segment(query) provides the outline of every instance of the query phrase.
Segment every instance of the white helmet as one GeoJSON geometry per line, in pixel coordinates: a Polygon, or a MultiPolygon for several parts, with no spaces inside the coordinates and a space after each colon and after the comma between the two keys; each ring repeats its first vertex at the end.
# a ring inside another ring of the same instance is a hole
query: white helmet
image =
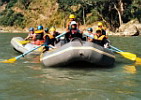
{"type": "Polygon", "coordinates": [[[77,25],[76,21],[72,21],[70,25],[77,25]]]}

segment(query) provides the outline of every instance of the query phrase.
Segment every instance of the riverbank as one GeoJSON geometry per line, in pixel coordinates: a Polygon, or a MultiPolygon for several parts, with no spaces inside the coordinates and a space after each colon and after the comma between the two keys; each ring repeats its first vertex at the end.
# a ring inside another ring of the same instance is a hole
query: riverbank
{"type": "MultiPolygon", "coordinates": [[[[0,29],[0,33],[28,33],[28,29],[22,29],[24,30],[20,29],[19,30],[17,29],[11,28],[7,29],[8,28],[2,28],[4,29],[0,29]]],[[[57,28],[56,30],[60,33],[62,33],[66,31],[66,29],[64,28],[57,28]]],[[[87,29],[88,27],[81,26],[80,29],[82,31],[85,33],[87,32],[87,29]]],[[[111,31],[107,30],[108,35],[119,35],[121,34],[117,34],[111,31]]],[[[94,27],[91,28],[96,29],[95,25],[94,27]]]]}
{"type": "MultiPolygon", "coordinates": [[[[106,30],[108,35],[121,36],[137,36],[141,35],[141,23],[137,20],[130,20],[132,21],[127,22],[129,23],[123,24],[114,32],[112,32],[108,27],[106,30]]],[[[23,29],[15,27],[1,27],[0,25],[0,33],[28,33],[28,28],[23,29]]],[[[97,23],[94,23],[90,25],[82,25],[78,28],[85,33],[87,32],[87,28],[91,27],[92,29],[93,27],[94,33],[97,27],[97,23]]],[[[65,32],[67,30],[64,28],[57,28],[57,31],[61,33],[65,32]]]]}
{"type": "MultiPolygon", "coordinates": [[[[29,30],[7,30],[9,31],[5,30],[0,30],[0,33],[26,33],[27,35],[28,31],[29,30]]],[[[131,35],[125,34],[123,31],[122,35],[120,32],[114,32],[107,30],[107,34],[111,36],[133,36],[131,35]]],[[[57,30],[60,34],[61,33],[65,32],[65,29],[58,28],[57,30]]],[[[82,32],[87,33],[87,30],[85,29],[82,30],[84,31],[82,32]]],[[[140,33],[140,35],[141,35],[141,34],[140,33]]]]}
{"type": "Polygon", "coordinates": [[[1,27],[0,25],[0,33],[28,33],[28,29],[24,28],[26,29],[23,29],[15,27],[1,27]]]}

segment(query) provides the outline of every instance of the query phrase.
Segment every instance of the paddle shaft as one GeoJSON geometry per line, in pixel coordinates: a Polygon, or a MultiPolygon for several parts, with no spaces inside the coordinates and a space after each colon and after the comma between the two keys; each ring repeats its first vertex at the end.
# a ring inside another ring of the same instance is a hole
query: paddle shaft
{"type": "Polygon", "coordinates": [[[93,39],[95,38],[93,37],[92,36],[87,34],[88,33],[82,33],[85,35],[93,39]]]}
{"type": "Polygon", "coordinates": [[[120,50],[117,48],[111,45],[110,46],[110,47],[119,52],[125,52],[121,50],[120,50]]]}
{"type": "Polygon", "coordinates": [[[63,33],[55,37],[56,39],[61,37],[62,36],[66,34],[66,32],[63,33]]]}
{"type": "MultiPolygon", "coordinates": [[[[125,51],[119,50],[119,49],[113,46],[110,45],[111,48],[113,48],[113,49],[110,49],[111,51],[117,52],[118,51],[118,52],[124,52],[125,51]],[[113,50],[114,49],[114,50],[113,50]],[[115,51],[116,50],[116,51],[115,51]]],[[[94,39],[94,37],[91,36],[92,36],[87,34],[87,33],[84,33],[84,35],[85,35],[91,38],[94,39]]]]}
{"type": "Polygon", "coordinates": [[[20,55],[15,58],[18,59],[25,56],[26,55],[39,48],[45,44],[43,44],[41,45],[36,47],[20,55]]]}

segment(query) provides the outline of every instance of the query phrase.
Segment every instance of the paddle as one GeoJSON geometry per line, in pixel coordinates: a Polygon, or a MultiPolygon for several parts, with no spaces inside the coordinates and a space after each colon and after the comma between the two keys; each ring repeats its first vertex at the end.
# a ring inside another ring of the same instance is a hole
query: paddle
{"type": "Polygon", "coordinates": [[[23,41],[19,41],[19,44],[20,42],[23,46],[24,45],[30,42],[31,41],[24,40],[23,41]]]}
{"type": "MultiPolygon", "coordinates": [[[[130,59],[128,60],[136,61],[136,64],[141,64],[141,58],[137,57],[136,54],[131,53],[129,52],[125,52],[115,47],[110,45],[109,51],[110,50],[119,54],[125,58],[130,59]]],[[[92,39],[95,38],[85,33],[83,34],[85,35],[92,38],[92,39]]]]}
{"type": "Polygon", "coordinates": [[[119,54],[125,58],[130,59],[128,60],[136,61],[136,64],[141,64],[141,58],[137,57],[136,54],[135,54],[128,52],[123,51],[115,47],[110,45],[110,46],[114,52],[118,53],[119,54]]]}
{"type": "MultiPolygon", "coordinates": [[[[44,44],[41,45],[34,48],[18,56],[11,58],[11,59],[7,59],[8,60],[0,61],[0,63],[14,63],[15,61],[18,60],[19,58],[23,57],[28,54],[31,53],[33,51],[41,47],[41,46],[44,46],[44,44]]],[[[66,34],[66,33],[63,33],[54,38],[58,38],[66,34]]],[[[49,46],[50,48],[53,48],[53,47],[49,46]]],[[[48,46],[48,45],[47,45],[48,46]]]]}
{"type": "Polygon", "coordinates": [[[67,33],[65,32],[55,37],[56,39],[61,37],[67,33]]]}
{"type": "Polygon", "coordinates": [[[25,56],[26,55],[39,48],[45,44],[43,44],[41,45],[36,47],[18,56],[14,57],[13,58],[2,61],[0,61],[0,63],[13,63],[20,58],[25,56]]]}

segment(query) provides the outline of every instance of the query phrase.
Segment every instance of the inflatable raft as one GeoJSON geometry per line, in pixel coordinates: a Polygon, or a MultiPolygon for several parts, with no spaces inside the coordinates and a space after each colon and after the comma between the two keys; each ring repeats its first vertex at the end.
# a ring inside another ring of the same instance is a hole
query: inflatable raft
{"type": "Polygon", "coordinates": [[[82,41],[79,39],[74,39],[74,40],[68,43],[67,43],[60,47],[51,51],[44,52],[41,56],[40,61],[47,67],[51,67],[64,66],[72,64],[78,64],[79,61],[79,64],[84,64],[84,62],[94,65],[99,66],[110,66],[114,64],[115,60],[115,56],[114,56],[112,51],[108,49],[102,47],[98,45],[91,42],[82,41]]]}
{"type": "MultiPolygon", "coordinates": [[[[23,41],[26,41],[21,37],[13,37],[11,40],[11,44],[13,47],[15,51],[22,53],[24,53],[38,46],[40,45],[36,45],[31,43],[25,43],[27,44],[24,43],[23,45],[23,41]]],[[[40,54],[42,50],[42,47],[32,52],[32,54],[40,54]]]]}

